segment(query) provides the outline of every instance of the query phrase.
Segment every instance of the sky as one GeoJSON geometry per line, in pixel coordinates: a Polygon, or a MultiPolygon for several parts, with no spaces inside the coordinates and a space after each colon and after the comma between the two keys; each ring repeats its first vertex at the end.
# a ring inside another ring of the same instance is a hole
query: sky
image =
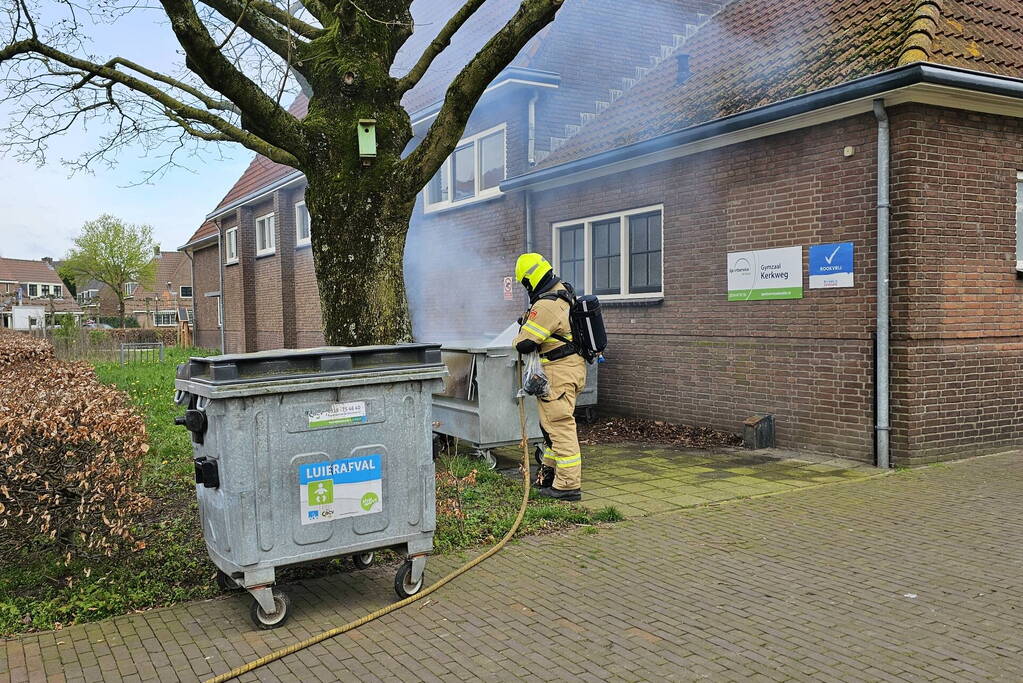
{"type": "MultiPolygon", "coordinates": [[[[74,129],[53,145],[44,166],[21,162],[11,156],[0,157],[0,257],[34,259],[64,257],[83,223],[107,212],[128,222],[152,225],[155,239],[164,250],[173,250],[185,243],[252,160],[253,153],[239,146],[223,146],[227,161],[210,154],[209,161],[191,160],[191,170],[174,169],[153,183],[134,186],[145,178],[145,170],[159,166],[140,148],[124,154],[114,169],[98,167],[93,174],[77,174],[69,179],[69,170],[60,163],[61,157],[73,157],[97,140],[98,130],[74,129]]],[[[103,61],[115,55],[128,57],[158,70],[171,70],[172,65],[180,64],[179,48],[167,23],[159,23],[159,10],[140,10],[110,25],[87,25],[93,41],[86,49],[103,61]]],[[[0,107],[0,117],[5,123],[10,113],[0,107]]]]}

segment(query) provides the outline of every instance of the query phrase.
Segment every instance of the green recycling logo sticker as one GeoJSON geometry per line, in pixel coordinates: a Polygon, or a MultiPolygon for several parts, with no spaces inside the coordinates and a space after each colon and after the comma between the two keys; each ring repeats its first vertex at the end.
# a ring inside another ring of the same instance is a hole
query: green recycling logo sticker
{"type": "Polygon", "coordinates": [[[333,492],[333,481],[328,479],[320,481],[310,482],[307,487],[308,493],[308,504],[311,506],[323,505],[332,503],[334,499],[333,492]]]}
{"type": "Polygon", "coordinates": [[[366,511],[370,511],[375,504],[379,501],[379,497],[376,493],[372,492],[368,492],[362,496],[361,501],[361,505],[362,509],[366,511]]]}

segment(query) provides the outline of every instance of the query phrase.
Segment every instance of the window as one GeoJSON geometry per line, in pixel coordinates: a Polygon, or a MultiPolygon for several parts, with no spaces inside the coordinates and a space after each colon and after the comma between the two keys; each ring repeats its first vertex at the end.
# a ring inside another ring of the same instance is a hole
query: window
{"type": "Polygon", "coordinates": [[[270,214],[257,218],[255,222],[256,230],[256,256],[261,256],[274,253],[275,249],[275,225],[274,214],[270,214]]]}
{"type": "Polygon", "coordinates": [[[34,284],[27,284],[29,297],[33,297],[33,298],[38,296],[38,285],[34,284]]]}
{"type": "Polygon", "coordinates": [[[129,282],[123,284],[123,290],[126,296],[133,297],[139,283],[129,282]]]}
{"type": "Polygon", "coordinates": [[[218,324],[217,322],[218,327],[223,327],[223,301],[222,296],[217,296],[216,304],[217,304],[218,324]]]}
{"type": "Polygon", "coordinates": [[[629,217],[629,291],[633,293],[652,293],[660,292],[662,288],[662,277],[661,270],[662,258],[661,213],[658,211],[629,217]]]}
{"type": "Polygon", "coordinates": [[[50,295],[50,285],[46,284],[42,284],[40,287],[40,296],[46,297],[50,295]]]}
{"type": "Polygon", "coordinates": [[[585,248],[584,244],[585,224],[567,226],[558,231],[558,241],[557,252],[560,256],[560,263],[557,271],[562,280],[577,286],[581,292],[585,284],[585,248]]]}
{"type": "Polygon", "coordinates": [[[59,298],[63,298],[62,287],[61,285],[52,285],[52,293],[54,297],[59,298]]]}
{"type": "Polygon", "coordinates": [[[192,298],[193,294],[192,293],[192,286],[179,286],[179,298],[192,298]]]}
{"type": "Polygon", "coordinates": [[[592,293],[612,299],[640,298],[661,295],[663,291],[662,272],[662,207],[648,207],[640,209],[595,217],[579,221],[561,223],[553,225],[553,249],[557,272],[564,280],[573,284],[578,292],[592,293]]]}
{"type": "Polygon", "coordinates": [[[425,205],[428,212],[435,211],[476,200],[481,200],[500,195],[499,184],[506,178],[506,126],[502,125],[462,140],[428,185],[425,194],[425,205]]]}
{"type": "Polygon", "coordinates": [[[296,239],[296,244],[299,246],[311,243],[311,218],[304,201],[296,204],[295,209],[296,239]]]}
{"type": "Polygon", "coordinates": [[[225,233],[225,263],[229,264],[238,262],[237,240],[237,228],[230,228],[225,233]]]}
{"type": "Polygon", "coordinates": [[[178,319],[178,315],[177,311],[172,310],[168,311],[159,311],[154,313],[154,326],[172,326],[176,325],[178,319]]]}

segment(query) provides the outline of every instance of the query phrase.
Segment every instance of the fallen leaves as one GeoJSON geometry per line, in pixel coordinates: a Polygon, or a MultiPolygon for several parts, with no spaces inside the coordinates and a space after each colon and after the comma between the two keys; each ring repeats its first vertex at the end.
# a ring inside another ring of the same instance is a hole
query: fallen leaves
{"type": "Polygon", "coordinates": [[[583,445],[593,445],[617,442],[635,442],[661,444],[691,448],[709,448],[725,446],[733,447],[742,445],[742,439],[737,435],[705,428],[673,424],[667,422],[632,418],[613,417],[598,419],[594,424],[588,425],[580,424],[578,429],[580,441],[583,445]]]}

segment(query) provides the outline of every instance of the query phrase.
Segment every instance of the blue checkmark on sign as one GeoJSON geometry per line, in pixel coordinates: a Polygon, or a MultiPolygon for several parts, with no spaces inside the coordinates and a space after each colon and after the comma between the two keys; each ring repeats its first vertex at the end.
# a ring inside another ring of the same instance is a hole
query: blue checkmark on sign
{"type": "Polygon", "coordinates": [[[809,247],[809,276],[835,275],[853,272],[853,264],[854,244],[851,242],[819,245],[809,247]]]}

